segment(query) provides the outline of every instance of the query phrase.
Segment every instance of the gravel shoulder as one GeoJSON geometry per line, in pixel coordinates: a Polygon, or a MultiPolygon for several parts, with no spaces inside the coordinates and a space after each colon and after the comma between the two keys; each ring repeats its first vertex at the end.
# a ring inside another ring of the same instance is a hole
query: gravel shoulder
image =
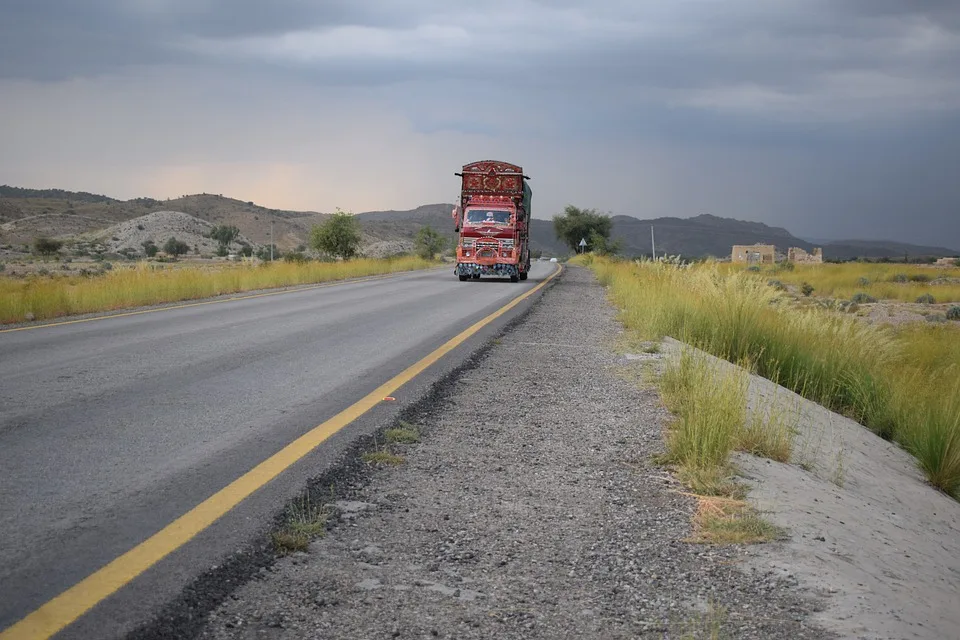
{"type": "Polygon", "coordinates": [[[662,432],[668,417],[654,390],[641,388],[623,372],[627,362],[612,349],[620,330],[603,291],[588,270],[574,267],[568,269],[526,316],[404,418],[420,429],[421,442],[393,448],[406,458],[402,465],[376,469],[345,459],[350,474],[319,478],[314,487],[329,488],[331,515],[326,535],[310,544],[309,552],[291,555],[265,567],[209,614],[199,638],[704,638],[719,624],[723,638],[835,638],[813,620],[825,600],[800,586],[792,572],[753,561],[755,552],[741,547],[713,547],[687,542],[695,502],[673,478],[650,461],[663,447],[662,432]]]}

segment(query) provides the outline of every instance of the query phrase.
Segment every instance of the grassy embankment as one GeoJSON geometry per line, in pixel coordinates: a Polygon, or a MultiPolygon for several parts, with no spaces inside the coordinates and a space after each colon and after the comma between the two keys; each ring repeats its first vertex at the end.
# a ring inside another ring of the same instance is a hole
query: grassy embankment
{"type": "MultiPolygon", "coordinates": [[[[587,261],[608,289],[626,327],[651,340],[669,335],[714,355],[739,364],[869,428],[885,438],[896,441],[912,454],[932,485],[956,498],[960,496],[960,327],[951,324],[897,328],[868,325],[846,315],[817,308],[799,309],[786,295],[747,272],[709,263],[686,268],[660,263],[622,262],[596,258],[587,261]]],[[[716,425],[696,425],[681,412],[668,441],[669,457],[698,478],[704,478],[704,469],[723,469],[728,453],[738,446],[739,414],[727,422],[730,435],[716,434],[716,425]]],[[[689,387],[710,388],[680,363],[679,367],[689,387]]],[[[716,403],[731,396],[728,389],[714,393],[696,392],[706,402],[716,403]]],[[[720,410],[698,411],[691,409],[690,414],[722,415],[720,410]]],[[[664,394],[670,406],[670,379],[667,375],[664,394]]]]}
{"type": "Polygon", "coordinates": [[[298,263],[276,262],[257,265],[250,263],[222,263],[216,268],[165,268],[162,264],[141,262],[136,268],[111,271],[95,277],[74,276],[34,277],[23,280],[0,278],[0,324],[23,322],[28,319],[44,320],[68,315],[107,311],[204,298],[226,294],[289,286],[319,283],[433,267],[439,264],[414,257],[391,259],[361,259],[342,262],[316,262],[298,263]]]}

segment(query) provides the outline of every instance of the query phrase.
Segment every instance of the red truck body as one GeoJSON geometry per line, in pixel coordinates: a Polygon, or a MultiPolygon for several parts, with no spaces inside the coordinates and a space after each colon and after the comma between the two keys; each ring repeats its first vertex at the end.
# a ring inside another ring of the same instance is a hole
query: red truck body
{"type": "Polygon", "coordinates": [[[461,281],[480,278],[485,275],[508,277],[514,282],[527,279],[530,267],[529,233],[532,192],[526,182],[527,178],[520,166],[500,161],[485,160],[464,165],[461,172],[454,174],[462,178],[459,201],[452,213],[458,235],[455,273],[461,281]]]}

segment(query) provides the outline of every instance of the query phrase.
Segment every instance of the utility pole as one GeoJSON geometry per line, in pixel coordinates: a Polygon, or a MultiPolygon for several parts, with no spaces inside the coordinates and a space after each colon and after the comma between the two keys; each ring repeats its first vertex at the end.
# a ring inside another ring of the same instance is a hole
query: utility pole
{"type": "Polygon", "coordinates": [[[655,249],[654,228],[652,224],[651,226],[651,242],[653,259],[655,262],[656,258],[655,249]]]}
{"type": "Polygon", "coordinates": [[[271,229],[270,236],[271,242],[270,249],[271,249],[270,253],[270,257],[271,263],[274,259],[274,224],[272,220],[270,228],[271,229]]]}

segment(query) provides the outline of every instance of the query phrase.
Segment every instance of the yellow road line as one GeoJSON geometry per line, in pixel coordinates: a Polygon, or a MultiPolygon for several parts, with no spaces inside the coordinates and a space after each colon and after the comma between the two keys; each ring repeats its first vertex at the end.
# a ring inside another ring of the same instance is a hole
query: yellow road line
{"type": "Polygon", "coordinates": [[[450,340],[355,403],[292,442],[146,540],[46,603],[1,633],[0,640],[33,640],[51,637],[96,605],[184,544],[333,435],[361,416],[483,328],[541,289],[563,270],[559,264],[557,270],[538,285],[472,325],[450,340]]]}
{"type": "Polygon", "coordinates": [[[297,288],[242,296],[162,307],[73,320],[55,322],[16,328],[0,329],[0,333],[5,333],[30,330],[111,319],[185,308],[244,300],[278,295],[349,284],[385,279],[395,276],[430,271],[439,268],[405,271],[351,279],[345,279],[304,286],[290,285],[297,288]]]}

